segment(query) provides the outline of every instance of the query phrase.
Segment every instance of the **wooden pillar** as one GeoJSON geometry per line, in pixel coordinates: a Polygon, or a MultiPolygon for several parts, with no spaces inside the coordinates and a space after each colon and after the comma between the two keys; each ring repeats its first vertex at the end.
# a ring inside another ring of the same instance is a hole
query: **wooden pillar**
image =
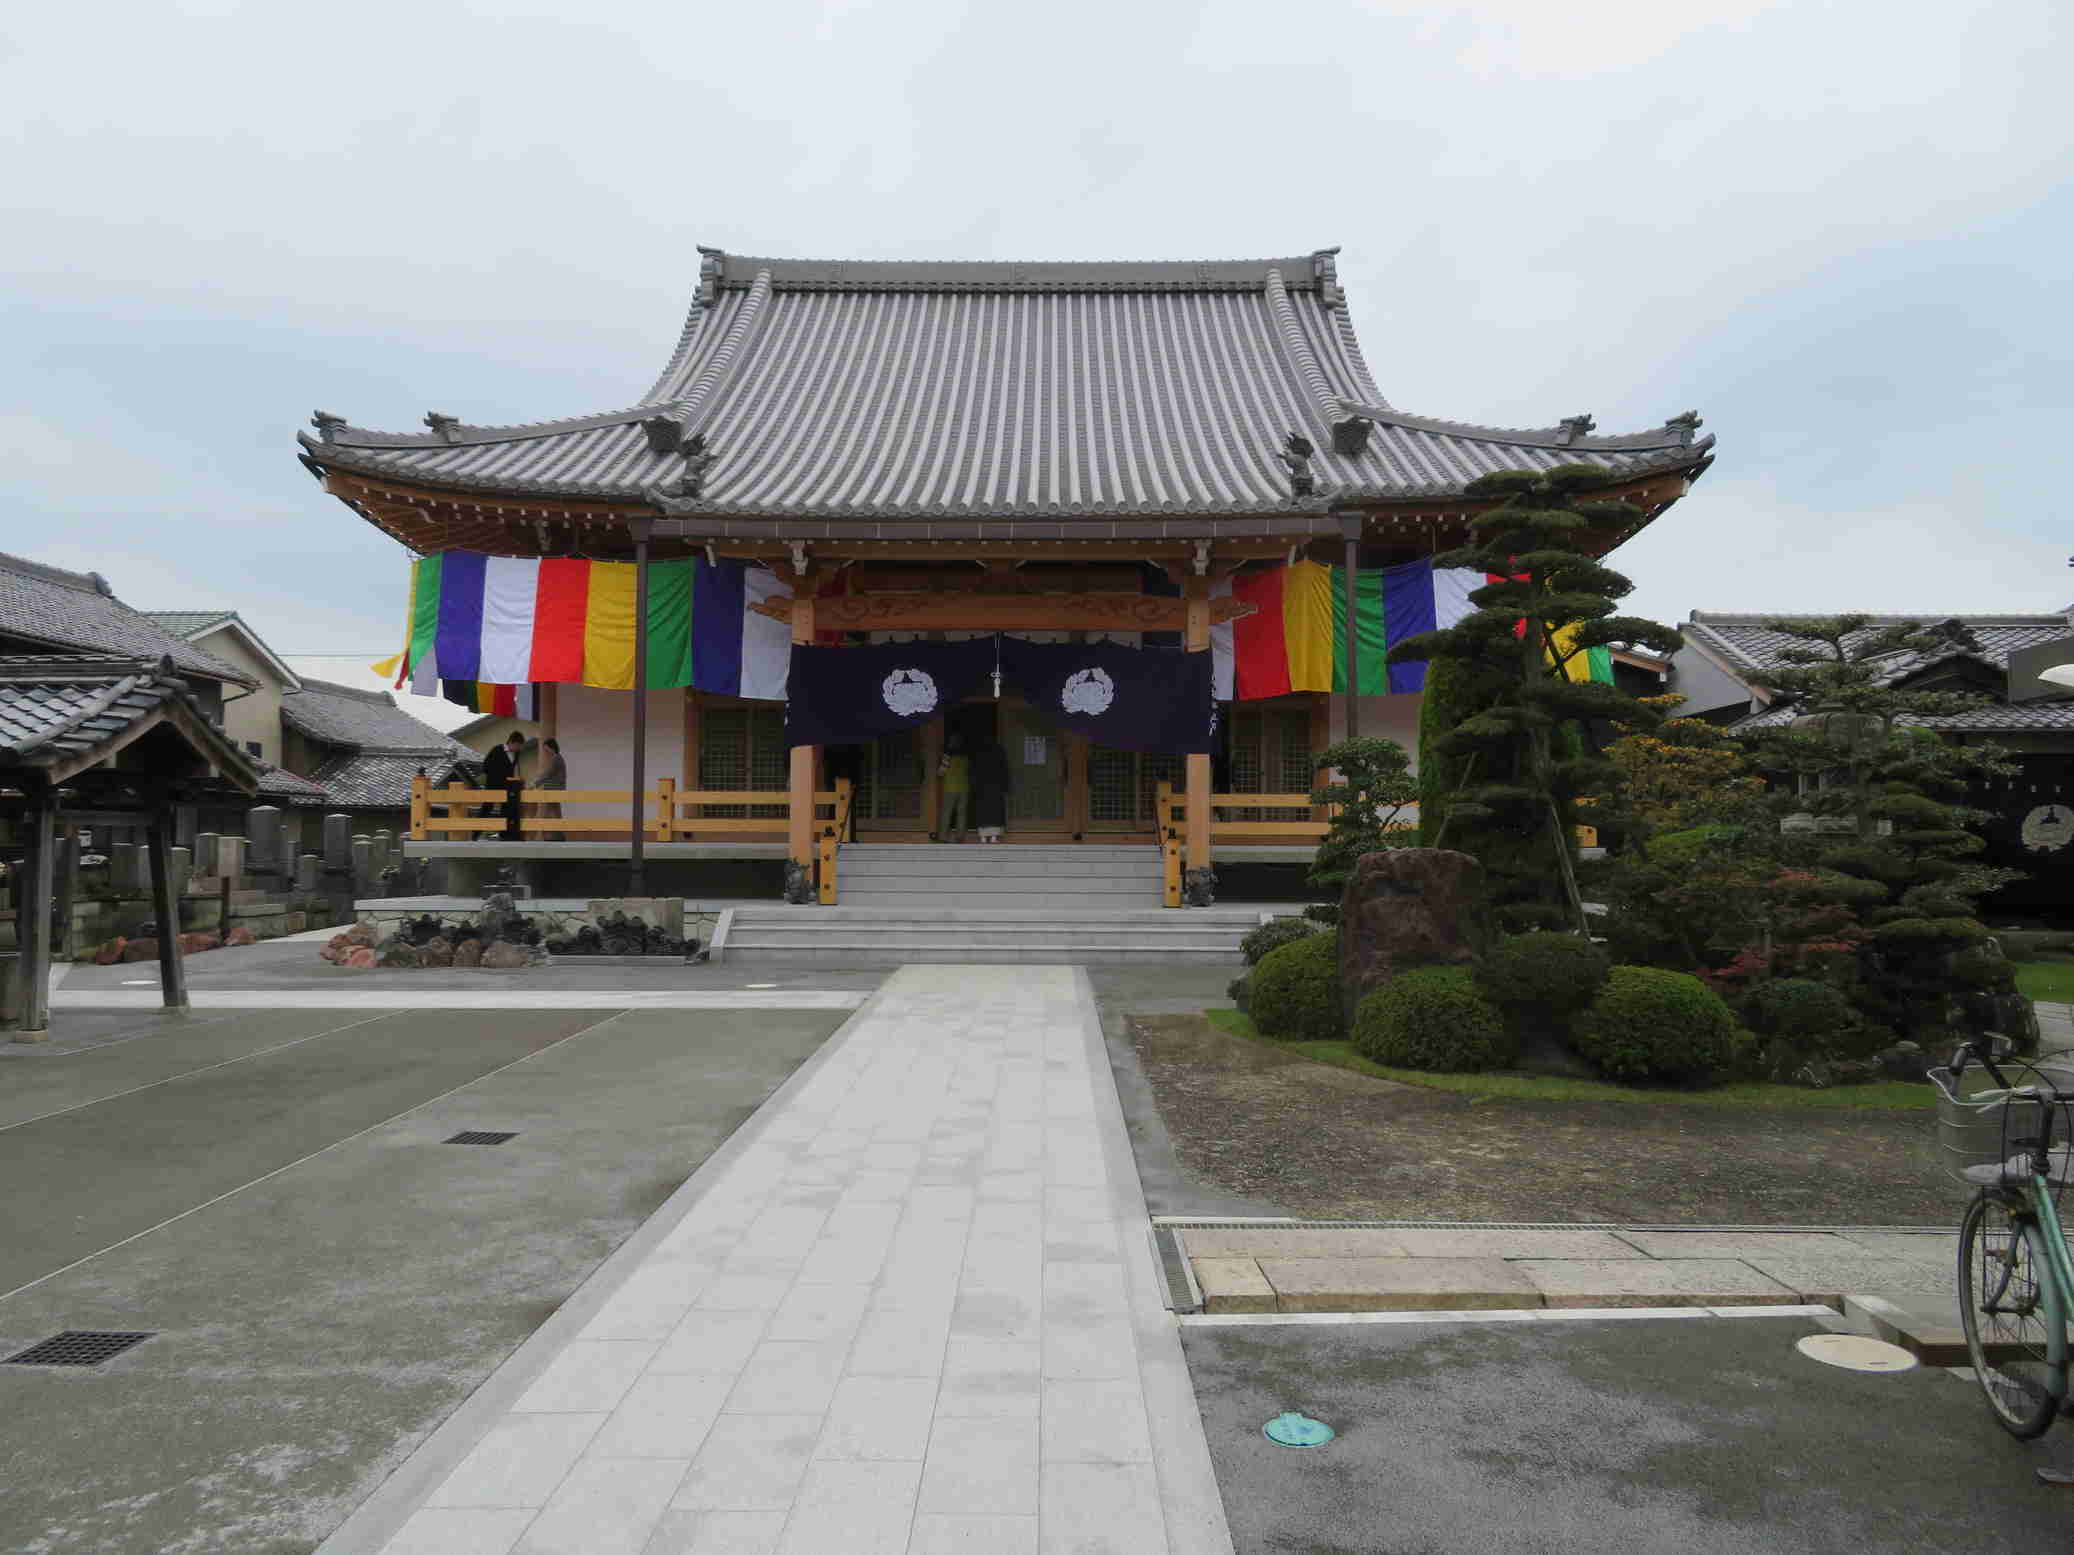
{"type": "MultiPolygon", "coordinates": [[[[811,872],[814,866],[815,783],[818,749],[810,745],[790,746],[788,834],[788,854],[791,860],[811,872]]],[[[808,645],[813,644],[815,607],[811,571],[793,570],[792,643],[808,645]]]]}
{"type": "Polygon", "coordinates": [[[81,850],[76,826],[69,824],[58,825],[55,848],[52,899],[52,959],[56,962],[70,961],[74,953],[74,916],[78,893],[79,858],[81,850]]]}
{"type": "Polygon", "coordinates": [[[13,1040],[27,1044],[48,1041],[49,992],[51,959],[51,925],[55,854],[53,817],[54,803],[48,795],[32,801],[22,820],[26,856],[23,861],[24,888],[20,896],[17,919],[20,981],[20,1024],[13,1040]]]}
{"type": "Polygon", "coordinates": [[[1343,573],[1344,614],[1346,625],[1344,651],[1344,738],[1350,740],[1359,737],[1358,652],[1358,566],[1362,521],[1360,515],[1341,515],[1340,522],[1345,543],[1343,573]]]}
{"type": "MultiPolygon", "coordinates": [[[[158,951],[163,1005],[170,1009],[186,1009],[189,1005],[180,940],[179,904],[172,877],[171,856],[175,818],[172,808],[163,805],[153,810],[148,836],[152,898],[158,929],[158,951]]],[[[223,931],[228,932],[227,920],[223,931]]]]}
{"type": "MultiPolygon", "coordinates": [[[[1210,867],[1210,834],[1211,757],[1206,753],[1189,753],[1185,758],[1186,798],[1186,868],[1193,869],[1210,867]]],[[[1187,606],[1185,648],[1190,653],[1208,653],[1210,646],[1210,580],[1202,575],[1185,578],[1184,591],[1187,606]]]]}
{"type": "Polygon", "coordinates": [[[636,518],[628,520],[634,542],[636,575],[636,600],[633,740],[631,794],[629,896],[645,897],[645,843],[648,827],[646,783],[647,683],[648,547],[652,519],[636,518]]]}

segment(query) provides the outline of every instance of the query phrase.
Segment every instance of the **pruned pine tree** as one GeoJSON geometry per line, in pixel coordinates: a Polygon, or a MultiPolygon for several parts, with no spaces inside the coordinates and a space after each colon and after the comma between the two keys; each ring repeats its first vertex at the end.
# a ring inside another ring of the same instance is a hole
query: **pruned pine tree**
{"type": "Polygon", "coordinates": [[[1484,864],[1499,917],[1514,927],[1587,926],[1574,868],[1574,800],[1611,779],[1610,768],[1591,751],[1582,726],[1594,719],[1652,728],[1659,716],[1640,700],[1609,686],[1571,677],[1570,665],[1594,647],[1628,643],[1673,652],[1681,641],[1674,630],[1652,621],[1614,613],[1632,582],[1595,559],[1616,532],[1635,522],[1632,507],[1591,496],[1609,482],[1605,471],[1573,464],[1544,472],[1501,472],[1471,483],[1468,495],[1503,499],[1472,523],[1472,544],[1434,558],[1438,567],[1477,569],[1498,578],[1468,595],[1477,610],[1458,624],[1403,641],[1390,652],[1392,662],[1427,660],[1450,693],[1452,724],[1429,730],[1421,756],[1424,806],[1440,803],[1440,815],[1421,814],[1424,841],[1473,853],[1484,864]]]}

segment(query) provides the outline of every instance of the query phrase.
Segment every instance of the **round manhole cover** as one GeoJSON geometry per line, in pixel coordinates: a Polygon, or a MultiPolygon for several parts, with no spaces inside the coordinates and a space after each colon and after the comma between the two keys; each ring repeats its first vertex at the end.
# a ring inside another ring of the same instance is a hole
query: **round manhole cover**
{"type": "Polygon", "coordinates": [[[1335,1431],[1328,1425],[1291,1410],[1278,1416],[1263,1427],[1263,1434],[1279,1445],[1298,1448],[1322,1446],[1334,1439],[1335,1431]]]}
{"type": "Polygon", "coordinates": [[[1902,1372],[1918,1366],[1917,1358],[1907,1350],[1882,1341],[1857,1335],[1826,1333],[1802,1337],[1795,1348],[1810,1358],[1832,1366],[1864,1372],[1902,1372]]]}

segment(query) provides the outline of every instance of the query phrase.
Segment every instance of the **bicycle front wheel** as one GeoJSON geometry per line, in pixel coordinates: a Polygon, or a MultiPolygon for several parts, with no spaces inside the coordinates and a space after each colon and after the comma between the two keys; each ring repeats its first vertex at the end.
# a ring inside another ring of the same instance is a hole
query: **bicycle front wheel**
{"type": "Polygon", "coordinates": [[[2041,1434],[2052,1424],[2065,1386],[2065,1372],[2052,1364],[2052,1324],[2062,1318],[2033,1228],[1997,1196],[1984,1192],[1975,1197],[1962,1224],[1958,1255],[1960,1312],[1974,1373],[1998,1422],[2015,1437],[2028,1440],[2041,1434]]]}

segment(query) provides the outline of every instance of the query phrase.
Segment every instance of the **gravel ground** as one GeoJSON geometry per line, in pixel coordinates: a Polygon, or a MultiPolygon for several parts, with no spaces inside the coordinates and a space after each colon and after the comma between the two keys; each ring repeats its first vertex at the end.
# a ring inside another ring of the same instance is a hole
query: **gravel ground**
{"type": "Polygon", "coordinates": [[[1132,1015],[1128,1031],[1181,1165],[1225,1193],[1263,1201],[1302,1218],[1786,1225],[1957,1225],[1965,1194],[1937,1173],[1930,1112],[1751,1110],[1668,1104],[1482,1101],[1372,1078],[1227,1035],[1195,1014],[1132,1015]]]}

